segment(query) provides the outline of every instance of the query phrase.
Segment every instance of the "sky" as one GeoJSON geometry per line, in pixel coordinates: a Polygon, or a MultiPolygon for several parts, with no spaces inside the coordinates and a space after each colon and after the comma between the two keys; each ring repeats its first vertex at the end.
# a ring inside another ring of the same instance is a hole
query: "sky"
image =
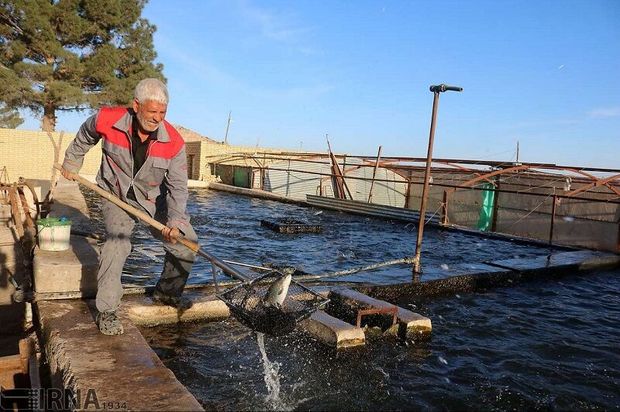
{"type": "MultiPolygon", "coordinates": [[[[447,92],[440,95],[433,157],[515,161],[517,141],[520,147],[519,161],[620,169],[620,0],[466,1],[367,1],[307,0],[284,1],[224,0],[149,0],[142,15],[158,27],[153,40],[171,94],[167,119],[216,140],[223,141],[229,113],[233,113],[227,142],[241,145],[327,151],[326,133],[335,152],[356,155],[376,155],[379,144],[385,156],[426,157],[433,96],[428,86],[441,83],[462,86],[463,93],[447,92]]],[[[84,113],[60,114],[57,129],[75,133],[88,114],[84,113]]],[[[22,129],[39,129],[39,119],[28,118],[22,129]]]]}

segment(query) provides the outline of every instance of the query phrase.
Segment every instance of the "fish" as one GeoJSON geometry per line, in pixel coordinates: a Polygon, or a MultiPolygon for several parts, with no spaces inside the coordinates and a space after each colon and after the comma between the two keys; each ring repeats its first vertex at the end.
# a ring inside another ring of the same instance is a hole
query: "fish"
{"type": "Polygon", "coordinates": [[[280,308],[283,304],[287,296],[290,285],[292,278],[292,274],[287,274],[287,275],[280,277],[273,282],[269,287],[268,291],[263,299],[264,306],[280,308]]]}

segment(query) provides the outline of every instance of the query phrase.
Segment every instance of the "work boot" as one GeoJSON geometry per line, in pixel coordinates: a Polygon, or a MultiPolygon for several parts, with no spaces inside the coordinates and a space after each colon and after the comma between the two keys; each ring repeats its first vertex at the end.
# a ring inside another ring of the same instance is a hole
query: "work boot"
{"type": "Polygon", "coordinates": [[[120,335],[124,333],[124,330],[122,324],[115,311],[107,311],[103,312],[99,312],[97,315],[96,322],[99,329],[102,334],[109,335],[120,335]]]}
{"type": "Polygon", "coordinates": [[[152,297],[153,301],[159,303],[169,306],[173,307],[179,310],[184,311],[192,307],[193,303],[190,299],[181,296],[179,297],[173,296],[166,294],[158,289],[154,289],[152,297]]]}

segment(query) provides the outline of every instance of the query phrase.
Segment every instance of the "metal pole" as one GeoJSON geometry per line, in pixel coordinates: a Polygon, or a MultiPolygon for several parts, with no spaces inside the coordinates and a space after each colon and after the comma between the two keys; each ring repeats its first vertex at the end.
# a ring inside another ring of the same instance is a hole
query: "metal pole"
{"type": "Polygon", "coordinates": [[[378,151],[376,162],[374,167],[373,172],[368,198],[368,203],[370,203],[372,198],[372,192],[376,175],[377,170],[380,162],[382,146],[379,146],[378,151]]]}
{"type": "Polygon", "coordinates": [[[436,119],[439,101],[439,96],[441,92],[450,91],[462,91],[462,88],[454,86],[448,86],[444,84],[434,86],[430,86],[430,90],[434,95],[433,101],[431,122],[427,155],[423,189],[419,215],[419,224],[416,242],[415,255],[413,264],[414,280],[418,279],[417,273],[418,275],[420,272],[421,247],[425,221],[425,216],[429,185],[429,180],[431,168],[433,146],[436,123],[436,119]]]}
{"type": "MultiPolygon", "coordinates": [[[[229,129],[231,121],[231,111],[229,111],[229,115],[228,117],[227,124],[224,141],[224,144],[228,144],[228,139],[227,141],[229,129]]],[[[258,142],[257,145],[258,147],[258,142]]]]}
{"type": "Polygon", "coordinates": [[[442,215],[442,225],[447,225],[448,223],[448,191],[444,190],[443,196],[442,215]]]}
{"type": "Polygon", "coordinates": [[[496,185],[494,189],[493,209],[492,212],[493,213],[492,218],[491,231],[496,233],[497,229],[498,213],[499,201],[499,197],[500,191],[499,193],[500,185],[500,177],[496,178],[496,185]]]}
{"type": "Polygon", "coordinates": [[[553,198],[552,209],[551,214],[551,218],[549,236],[549,242],[550,246],[553,242],[553,236],[554,228],[556,213],[557,202],[558,200],[556,195],[554,193],[553,198]]]}

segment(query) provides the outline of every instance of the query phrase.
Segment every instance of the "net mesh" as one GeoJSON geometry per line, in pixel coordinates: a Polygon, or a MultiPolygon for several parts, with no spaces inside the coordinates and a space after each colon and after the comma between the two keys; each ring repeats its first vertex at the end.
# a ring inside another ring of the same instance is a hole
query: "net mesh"
{"type": "Polygon", "coordinates": [[[271,271],[265,274],[222,292],[218,295],[229,307],[237,319],[249,327],[257,331],[274,335],[286,334],[293,330],[298,322],[306,318],[328,302],[327,298],[291,279],[287,295],[280,307],[269,306],[264,304],[265,298],[272,283],[284,275],[277,271],[271,271]]]}

